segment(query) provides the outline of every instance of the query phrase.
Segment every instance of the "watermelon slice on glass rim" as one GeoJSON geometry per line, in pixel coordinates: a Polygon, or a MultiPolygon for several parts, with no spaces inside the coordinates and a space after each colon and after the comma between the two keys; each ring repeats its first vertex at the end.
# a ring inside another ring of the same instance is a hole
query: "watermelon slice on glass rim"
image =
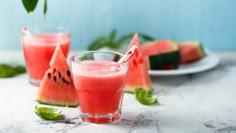
{"type": "Polygon", "coordinates": [[[125,89],[126,92],[134,93],[136,88],[143,88],[145,91],[152,92],[153,88],[152,86],[151,79],[148,73],[148,69],[144,58],[142,53],[139,41],[138,34],[136,33],[133,37],[129,45],[128,49],[135,45],[137,48],[132,56],[130,57],[129,62],[129,66],[127,74],[127,79],[125,89]]]}

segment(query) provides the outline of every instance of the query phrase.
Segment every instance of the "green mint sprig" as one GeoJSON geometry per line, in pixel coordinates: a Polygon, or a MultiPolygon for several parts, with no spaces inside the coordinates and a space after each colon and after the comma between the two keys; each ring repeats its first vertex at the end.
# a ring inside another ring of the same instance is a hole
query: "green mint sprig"
{"type": "Polygon", "coordinates": [[[66,117],[62,114],[60,113],[62,112],[55,108],[45,107],[43,107],[35,106],[35,110],[34,111],[36,115],[43,119],[48,120],[55,120],[53,121],[60,120],[64,120],[65,118],[66,117]]]}
{"type": "MultiPolygon", "coordinates": [[[[112,30],[109,36],[108,37],[102,36],[97,38],[89,45],[88,50],[97,50],[101,48],[106,47],[116,49],[120,48],[123,44],[125,44],[126,41],[131,39],[133,37],[134,33],[129,34],[121,36],[120,38],[116,39],[117,32],[116,31],[116,30],[112,30]]],[[[147,35],[142,33],[137,33],[139,34],[139,38],[140,38],[144,41],[151,41],[155,40],[155,39],[147,35]]]]}
{"type": "Polygon", "coordinates": [[[148,106],[153,105],[154,105],[160,102],[158,101],[157,97],[155,97],[151,96],[151,92],[149,91],[147,91],[140,87],[139,87],[135,89],[135,96],[138,101],[142,104],[145,105],[150,105],[148,106]]]}
{"type": "MultiPolygon", "coordinates": [[[[22,0],[23,5],[26,10],[29,14],[32,14],[36,7],[37,6],[38,0],[22,0]]],[[[42,0],[43,2],[43,15],[45,16],[47,12],[47,0],[42,0]]]]}
{"type": "Polygon", "coordinates": [[[21,65],[19,65],[15,67],[11,66],[7,64],[0,64],[0,78],[7,78],[15,76],[19,74],[25,73],[26,71],[25,67],[21,65]]]}

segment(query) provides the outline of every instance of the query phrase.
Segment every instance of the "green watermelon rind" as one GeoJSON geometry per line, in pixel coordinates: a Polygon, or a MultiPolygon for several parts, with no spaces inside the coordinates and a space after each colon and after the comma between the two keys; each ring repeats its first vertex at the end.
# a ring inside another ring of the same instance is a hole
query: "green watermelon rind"
{"type": "Polygon", "coordinates": [[[199,52],[203,58],[204,57],[206,56],[206,53],[203,47],[202,43],[198,42],[198,48],[199,52]]]}
{"type": "Polygon", "coordinates": [[[38,98],[39,99],[34,100],[42,104],[49,105],[58,106],[71,107],[77,107],[78,105],[77,101],[74,102],[76,103],[65,103],[54,101],[56,102],[50,102],[50,104],[47,100],[43,100],[38,98]]]}
{"type": "Polygon", "coordinates": [[[135,93],[135,89],[138,88],[142,88],[150,93],[154,92],[153,91],[153,87],[151,86],[144,87],[142,86],[132,86],[126,85],[126,87],[124,91],[127,93],[135,94],[133,93],[135,93]]]}
{"type": "Polygon", "coordinates": [[[173,69],[177,69],[180,63],[180,55],[179,50],[175,50],[175,51],[163,53],[158,54],[150,56],[149,57],[150,66],[151,70],[160,69],[161,69],[166,66],[172,66],[173,69]]]}
{"type": "Polygon", "coordinates": [[[179,67],[180,63],[180,53],[179,48],[176,42],[175,41],[171,41],[171,45],[173,46],[173,51],[166,52],[153,55],[150,55],[149,57],[150,69],[153,70],[157,69],[161,69],[166,66],[172,66],[172,69],[177,69],[179,67]]]}
{"type": "MultiPolygon", "coordinates": [[[[149,61],[148,63],[149,69],[153,70],[164,69],[166,67],[171,67],[171,69],[177,69],[179,67],[180,63],[180,53],[179,48],[176,41],[168,40],[170,41],[170,45],[172,45],[172,50],[167,52],[157,53],[156,54],[147,56],[149,61]]],[[[157,44],[152,42],[148,42],[149,43],[145,43],[145,45],[142,46],[144,47],[151,47],[157,45],[157,44]]],[[[156,41],[157,43],[159,42],[157,41],[156,41]]]]}

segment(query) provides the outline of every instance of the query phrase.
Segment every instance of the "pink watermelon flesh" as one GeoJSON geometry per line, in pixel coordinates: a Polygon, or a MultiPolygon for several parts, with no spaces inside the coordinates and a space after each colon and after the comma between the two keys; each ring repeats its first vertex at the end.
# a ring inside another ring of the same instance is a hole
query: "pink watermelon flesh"
{"type": "Polygon", "coordinates": [[[49,104],[50,105],[69,106],[77,106],[77,99],[76,90],[74,86],[70,70],[65,57],[60,46],[61,45],[58,45],[55,50],[52,58],[50,62],[50,67],[45,74],[39,88],[39,91],[37,97],[37,101],[41,103],[49,104]]]}
{"type": "Polygon", "coordinates": [[[172,52],[173,50],[177,50],[179,48],[175,45],[173,45],[173,41],[169,40],[161,40],[159,41],[149,42],[142,45],[141,48],[144,56],[149,56],[157,54],[172,52]]]}
{"type": "Polygon", "coordinates": [[[140,87],[146,90],[151,92],[153,90],[152,86],[151,79],[148,73],[146,64],[145,64],[143,55],[141,50],[139,41],[138,37],[138,33],[137,35],[136,33],[131,41],[128,49],[130,49],[133,45],[137,46],[137,48],[132,56],[129,61],[129,66],[127,76],[127,81],[125,89],[126,92],[134,93],[135,89],[138,87],[140,87]]]}
{"type": "Polygon", "coordinates": [[[205,53],[203,49],[201,44],[198,42],[181,42],[179,43],[180,55],[180,60],[181,64],[184,64],[193,62],[198,60],[204,57],[205,55],[205,53]]]}

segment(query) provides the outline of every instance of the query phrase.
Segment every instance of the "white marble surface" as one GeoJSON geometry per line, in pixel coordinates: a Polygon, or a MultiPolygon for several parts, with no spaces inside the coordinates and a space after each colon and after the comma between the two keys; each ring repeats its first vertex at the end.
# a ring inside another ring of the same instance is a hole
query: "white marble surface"
{"type": "MultiPolygon", "coordinates": [[[[75,118],[66,123],[65,122],[54,122],[42,120],[33,113],[34,107],[37,104],[34,100],[37,90],[38,89],[28,84],[27,75],[25,74],[12,78],[0,79],[0,133],[26,133],[41,132],[48,133],[52,132],[65,133],[93,132],[100,133],[177,133],[236,133],[236,52],[221,52],[217,54],[221,60],[219,65],[213,69],[202,73],[179,76],[153,76],[152,79],[155,90],[153,94],[157,96],[161,93],[166,93],[159,98],[160,104],[155,106],[145,106],[140,104],[135,100],[134,95],[125,93],[122,110],[122,115],[121,119],[113,123],[107,124],[94,124],[83,122],[75,117],[78,115],[77,108],[63,109],[63,113],[65,113],[68,118],[75,118]]],[[[0,51],[0,62],[4,62],[23,63],[23,57],[20,51],[0,51]]]]}

